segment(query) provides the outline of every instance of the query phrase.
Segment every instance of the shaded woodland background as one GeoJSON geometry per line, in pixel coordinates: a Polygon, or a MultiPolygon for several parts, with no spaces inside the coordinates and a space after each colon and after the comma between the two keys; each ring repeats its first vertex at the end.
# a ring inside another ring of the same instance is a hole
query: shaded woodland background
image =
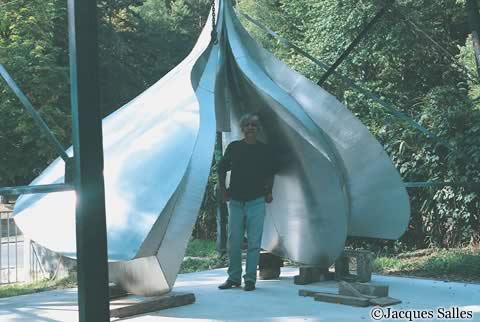
{"type": "MultiPolygon", "coordinates": [[[[464,0],[399,0],[337,70],[397,107],[403,112],[450,143],[456,150],[448,150],[388,113],[374,102],[366,99],[334,76],[330,77],[324,87],[346,105],[370,130],[382,144],[406,182],[433,181],[480,182],[480,83],[477,75],[464,0]]],[[[119,108],[158,80],[181,61],[191,50],[206,20],[210,7],[209,0],[99,0],[101,109],[105,116],[119,108]]],[[[0,60],[65,146],[71,145],[66,0],[0,0],[0,60]]],[[[243,0],[236,3],[240,9],[328,65],[332,64],[384,4],[382,0],[243,0]]],[[[480,199],[478,186],[454,186],[429,188],[409,188],[413,215],[408,231],[400,241],[387,245],[396,248],[457,247],[478,243],[480,239],[480,199]]],[[[27,184],[57,157],[53,148],[40,134],[33,121],[4,83],[0,82],[0,186],[27,184]]],[[[322,69],[242,19],[245,26],[261,44],[290,66],[315,82],[324,74],[322,69]]],[[[216,177],[212,174],[202,210],[194,231],[194,237],[212,239],[215,235],[215,204],[214,185],[216,177]]]]}

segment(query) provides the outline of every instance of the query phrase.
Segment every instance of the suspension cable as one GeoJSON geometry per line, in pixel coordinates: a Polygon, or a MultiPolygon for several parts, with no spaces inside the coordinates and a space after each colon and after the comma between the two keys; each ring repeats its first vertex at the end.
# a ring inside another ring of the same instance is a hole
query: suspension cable
{"type": "MultiPolygon", "coordinates": [[[[336,71],[332,74],[364,96],[374,101],[391,114],[402,120],[428,137],[448,148],[450,150],[456,150],[450,143],[428,130],[412,119],[393,105],[358,85],[351,79],[343,75],[340,72],[336,71]]],[[[244,13],[235,8],[235,12],[253,24],[260,29],[266,32],[288,47],[292,49],[301,55],[307,58],[320,67],[325,70],[328,70],[329,66],[323,63],[305,51],[287,40],[244,13]]]]}
{"type": "Polygon", "coordinates": [[[218,43],[217,26],[216,17],[216,13],[215,0],[213,0],[211,1],[212,13],[212,26],[211,37],[211,41],[214,43],[212,44],[216,44],[218,43]]]}
{"type": "Polygon", "coordinates": [[[393,6],[393,8],[399,15],[403,19],[405,23],[411,27],[411,31],[422,36],[432,43],[435,48],[441,53],[449,57],[452,62],[465,73],[468,78],[472,81],[478,84],[479,80],[475,77],[472,74],[466,67],[459,64],[454,55],[440,44],[430,35],[422,28],[420,27],[418,22],[413,21],[413,19],[405,14],[403,9],[401,9],[398,4],[393,6]]]}

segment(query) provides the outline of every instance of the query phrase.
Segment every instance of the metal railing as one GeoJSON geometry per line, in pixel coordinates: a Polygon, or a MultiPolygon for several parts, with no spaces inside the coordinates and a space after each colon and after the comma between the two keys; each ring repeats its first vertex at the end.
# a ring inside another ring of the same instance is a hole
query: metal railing
{"type": "Polygon", "coordinates": [[[33,242],[25,238],[22,233],[17,227],[13,220],[12,212],[2,210],[0,213],[0,285],[23,282],[27,282],[39,280],[48,277],[36,251],[33,242]]]}

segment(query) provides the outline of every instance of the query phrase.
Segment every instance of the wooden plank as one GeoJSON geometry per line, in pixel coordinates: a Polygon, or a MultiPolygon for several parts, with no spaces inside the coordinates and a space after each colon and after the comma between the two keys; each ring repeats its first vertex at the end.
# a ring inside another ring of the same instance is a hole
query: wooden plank
{"type": "Polygon", "coordinates": [[[304,285],[312,283],[312,282],[304,278],[303,276],[299,275],[295,275],[294,278],[294,284],[299,285],[304,285]]]}
{"type": "Polygon", "coordinates": [[[337,280],[349,280],[353,281],[356,280],[362,282],[368,282],[371,280],[372,270],[373,253],[371,251],[358,249],[359,250],[345,249],[335,262],[335,274],[337,280]],[[356,265],[356,274],[351,276],[349,272],[350,266],[350,262],[354,257],[356,265]]]}
{"type": "Polygon", "coordinates": [[[312,297],[317,293],[317,292],[309,290],[304,289],[300,289],[299,292],[299,296],[312,297]]]}
{"type": "Polygon", "coordinates": [[[349,271],[350,261],[349,257],[344,255],[344,253],[342,253],[336,260],[334,264],[335,270],[335,278],[338,280],[344,279],[342,278],[350,274],[349,271]]]}
{"type": "Polygon", "coordinates": [[[283,267],[283,259],[273,254],[268,252],[262,251],[259,256],[259,263],[258,265],[259,269],[268,268],[276,268],[283,267]]]}
{"type": "Polygon", "coordinates": [[[387,297],[388,295],[389,289],[388,285],[379,285],[368,283],[351,283],[351,285],[361,293],[365,295],[367,295],[379,297],[387,297]]]}
{"type": "Polygon", "coordinates": [[[383,306],[381,307],[387,306],[399,304],[401,303],[401,300],[389,297],[376,297],[378,298],[369,299],[369,301],[372,305],[383,306]]]}
{"type": "Polygon", "coordinates": [[[321,301],[331,303],[347,305],[359,307],[366,307],[370,305],[369,299],[365,298],[361,298],[349,296],[340,295],[331,293],[320,292],[316,292],[315,296],[314,297],[316,301],[321,301]]]}
{"type": "Polygon", "coordinates": [[[373,255],[370,253],[366,254],[364,254],[356,256],[357,272],[357,276],[359,281],[362,282],[367,282],[371,281],[372,269],[373,255]]]}
{"type": "Polygon", "coordinates": [[[280,267],[283,267],[283,259],[271,253],[265,252],[261,252],[259,257],[259,261],[258,268],[259,272],[258,276],[260,280],[267,280],[278,279],[280,275],[281,271],[280,267]]]}
{"type": "Polygon", "coordinates": [[[299,275],[294,276],[294,284],[303,285],[322,281],[333,280],[334,278],[334,274],[328,271],[328,268],[326,268],[315,266],[299,266],[299,275]]]}
{"type": "Polygon", "coordinates": [[[361,293],[354,287],[351,284],[344,281],[339,281],[338,286],[338,291],[339,295],[350,296],[357,297],[361,298],[364,297],[362,293],[361,293]]]}
{"type": "Polygon", "coordinates": [[[120,287],[114,284],[110,284],[109,287],[109,299],[111,300],[119,298],[128,296],[129,294],[129,293],[120,287]]]}
{"type": "Polygon", "coordinates": [[[112,309],[110,311],[110,317],[121,318],[147,313],[158,311],[164,309],[176,307],[191,304],[195,302],[195,297],[193,293],[176,293],[172,292],[161,296],[147,298],[146,300],[139,302],[133,303],[129,305],[123,307],[112,309]]]}

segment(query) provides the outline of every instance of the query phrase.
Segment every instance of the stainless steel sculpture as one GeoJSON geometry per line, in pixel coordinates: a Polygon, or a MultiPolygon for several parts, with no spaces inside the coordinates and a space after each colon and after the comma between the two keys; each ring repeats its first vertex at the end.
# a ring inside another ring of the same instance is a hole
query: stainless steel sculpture
{"type": "MultiPolygon", "coordinates": [[[[210,43],[211,17],[190,55],[178,66],[153,86],[116,112],[104,119],[105,180],[110,280],[134,294],[150,295],[168,292],[173,286],[204,194],[212,160],[216,129],[223,131],[226,142],[240,137],[239,116],[246,112],[256,112],[261,116],[263,127],[260,134],[262,139],[277,146],[280,152],[281,168],[275,179],[274,200],[267,208],[263,247],[277,254],[305,264],[328,267],[343,250],[346,235],[398,239],[406,228],[409,218],[409,200],[399,175],[381,146],[361,123],[334,97],[285,65],[255,43],[238,21],[229,0],[219,2],[217,20],[218,44],[210,43]]],[[[42,245],[68,256],[75,257],[74,193],[60,192],[50,194],[21,196],[15,208],[15,219],[25,234],[42,245]],[[52,230],[45,229],[46,222],[52,225],[52,230]]],[[[43,184],[63,181],[63,160],[57,159],[32,183],[43,184]]]]}

